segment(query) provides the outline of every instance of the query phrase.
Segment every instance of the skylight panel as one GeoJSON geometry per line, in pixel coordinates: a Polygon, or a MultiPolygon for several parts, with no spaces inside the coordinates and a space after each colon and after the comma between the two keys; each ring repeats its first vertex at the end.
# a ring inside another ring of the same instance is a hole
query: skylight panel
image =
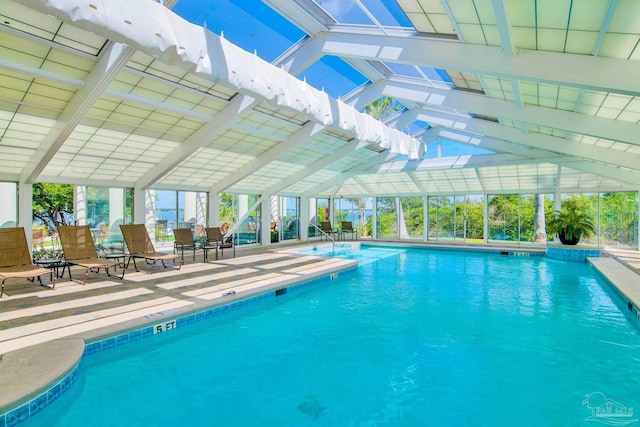
{"type": "Polygon", "coordinates": [[[259,56],[268,62],[272,62],[293,44],[304,36],[303,32],[259,0],[246,0],[242,1],[220,0],[204,4],[199,0],[180,0],[172,10],[185,19],[197,25],[204,26],[209,30],[217,34],[224,33],[225,38],[243,49],[250,52],[256,51],[259,56]]]}
{"type": "Polygon", "coordinates": [[[305,79],[307,83],[319,90],[323,90],[329,95],[334,98],[339,98],[355,89],[369,80],[361,74],[339,57],[326,55],[320,60],[315,62],[298,76],[301,80],[305,79]]]}

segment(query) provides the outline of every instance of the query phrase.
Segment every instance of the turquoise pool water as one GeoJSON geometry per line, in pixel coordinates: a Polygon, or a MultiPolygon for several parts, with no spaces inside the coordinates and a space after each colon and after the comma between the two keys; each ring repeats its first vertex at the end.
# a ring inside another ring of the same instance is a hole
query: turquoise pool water
{"type": "Polygon", "coordinates": [[[197,323],[84,358],[79,381],[54,404],[23,425],[28,426],[510,426],[567,426],[598,425],[587,420],[593,407],[603,399],[597,394],[583,406],[586,394],[599,393],[625,407],[640,408],[640,332],[632,326],[608,289],[587,264],[565,263],[540,257],[520,257],[438,251],[371,248],[354,255],[366,261],[359,269],[296,294],[292,292],[231,314],[197,323]]]}

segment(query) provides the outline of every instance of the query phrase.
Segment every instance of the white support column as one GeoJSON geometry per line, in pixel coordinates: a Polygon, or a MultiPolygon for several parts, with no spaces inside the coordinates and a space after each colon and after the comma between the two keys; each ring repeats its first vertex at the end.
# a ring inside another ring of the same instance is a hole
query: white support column
{"type": "MultiPolygon", "coordinates": [[[[637,238],[637,244],[636,249],[639,250],[640,250],[640,224],[638,224],[637,227],[637,233],[638,231],[637,238]]],[[[637,216],[639,223],[640,221],[640,191],[638,191],[637,195],[638,205],[638,209],[637,216]]]]}
{"type": "Polygon", "coordinates": [[[219,198],[219,193],[209,193],[209,202],[208,219],[207,226],[212,227],[218,226],[220,222],[219,213],[219,205],[220,207],[219,198]]]}
{"type": "MultiPolygon", "coordinates": [[[[308,241],[308,231],[310,219],[311,199],[304,197],[299,198],[300,213],[298,223],[300,228],[299,229],[299,237],[301,241],[308,241]]],[[[313,199],[313,204],[314,208],[313,211],[315,214],[315,199],[313,199]]]]}
{"type": "Polygon", "coordinates": [[[271,245],[271,232],[270,225],[273,213],[272,209],[275,201],[275,207],[277,212],[277,204],[278,196],[264,195],[263,194],[261,222],[260,226],[261,240],[263,246],[267,246],[271,245]]]}
{"type": "MultiPolygon", "coordinates": [[[[247,215],[249,206],[248,203],[248,195],[244,195],[242,194],[238,196],[238,218],[239,220],[247,215]]],[[[239,231],[246,232],[248,232],[248,226],[249,225],[245,224],[242,226],[238,227],[239,231]]]]}
{"type": "Polygon", "coordinates": [[[147,191],[138,188],[134,188],[133,193],[133,223],[138,224],[142,223],[146,223],[145,219],[146,217],[147,206],[146,193],[151,192],[150,196],[153,200],[155,193],[152,189],[147,191]]]}
{"type": "Polygon", "coordinates": [[[74,211],[75,221],[77,225],[87,225],[87,206],[86,199],[87,195],[86,186],[76,185],[74,187],[74,211]]]}
{"type": "MultiPolygon", "coordinates": [[[[32,185],[25,183],[18,183],[18,208],[17,213],[18,217],[17,219],[18,225],[24,227],[26,234],[29,249],[32,247],[32,235],[31,230],[33,226],[32,197],[32,185]]],[[[16,196],[15,194],[11,195],[11,200],[15,200],[16,196]]],[[[15,202],[13,202],[14,208],[15,206],[15,202]]]]}
{"type": "Polygon", "coordinates": [[[197,221],[197,205],[196,207],[197,199],[197,194],[194,192],[188,191],[183,193],[184,195],[184,222],[189,222],[195,224],[197,221]]]}
{"type": "Polygon", "coordinates": [[[269,218],[269,230],[271,225],[271,221],[277,221],[277,229],[280,233],[284,228],[285,224],[281,223],[283,215],[282,214],[283,210],[282,203],[282,199],[277,196],[270,196],[266,202],[264,202],[268,204],[269,218]]]}
{"type": "MultiPolygon", "coordinates": [[[[0,208],[0,227],[4,226],[9,227],[17,226],[18,223],[22,223],[19,220],[18,197],[21,193],[16,183],[10,182],[0,182],[0,198],[3,202],[0,208]]],[[[31,210],[29,211],[30,217],[32,217],[31,210]]]]}
{"type": "Polygon", "coordinates": [[[377,197],[373,197],[372,221],[372,237],[374,240],[377,239],[377,197]]]}
{"type": "Polygon", "coordinates": [[[484,192],[484,203],[483,224],[483,240],[486,245],[488,243],[489,229],[489,213],[488,204],[489,206],[488,194],[484,192]]]}
{"type": "Polygon", "coordinates": [[[207,215],[207,192],[196,192],[196,224],[202,225],[206,225],[207,215]]]}
{"type": "Polygon", "coordinates": [[[124,188],[109,188],[109,226],[111,234],[121,234],[119,227],[120,224],[124,224],[125,207],[124,206],[124,188]]]}
{"type": "Polygon", "coordinates": [[[429,217],[428,200],[428,196],[423,196],[423,212],[424,224],[423,237],[424,241],[428,241],[429,231],[429,217]]]}
{"type": "Polygon", "coordinates": [[[147,190],[143,192],[143,208],[141,214],[142,218],[141,218],[140,222],[144,223],[147,230],[152,239],[155,239],[155,190],[147,190]]]}

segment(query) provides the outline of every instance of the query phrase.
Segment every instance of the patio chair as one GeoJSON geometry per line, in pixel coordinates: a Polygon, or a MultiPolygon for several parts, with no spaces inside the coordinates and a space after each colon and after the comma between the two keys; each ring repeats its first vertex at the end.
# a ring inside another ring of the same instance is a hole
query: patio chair
{"type": "Polygon", "coordinates": [[[332,225],[331,222],[327,221],[322,221],[321,223],[320,221],[321,230],[323,233],[321,235],[321,241],[323,237],[328,240],[330,237],[333,241],[334,240],[334,236],[338,236],[338,232],[334,230],[332,225]]]}
{"type": "Polygon", "coordinates": [[[184,249],[192,250],[193,254],[193,260],[195,263],[195,254],[196,250],[200,248],[198,244],[194,240],[192,232],[190,228],[177,228],[173,230],[175,239],[174,242],[174,255],[179,248],[181,252],[182,261],[184,258],[184,249]]]}
{"type": "MultiPolygon", "coordinates": [[[[105,269],[107,276],[123,279],[125,272],[126,263],[115,260],[110,260],[99,257],[93,240],[92,233],[88,225],[82,226],[58,226],[58,231],[62,246],[66,263],[79,266],[85,268],[85,272],[83,282],[85,286],[89,271],[95,270],[98,274],[101,268],[105,269]],[[116,269],[118,265],[122,267],[122,276],[114,275],[109,272],[110,267],[116,269]]],[[[69,276],[72,281],[71,272],[69,268],[69,276]]]]}
{"type": "Polygon", "coordinates": [[[162,238],[166,239],[167,235],[168,225],[168,220],[156,220],[155,227],[156,241],[160,241],[162,238]]]}
{"type": "Polygon", "coordinates": [[[195,238],[198,239],[202,239],[206,237],[205,228],[205,226],[200,224],[197,224],[195,227],[195,238]]]}
{"type": "Polygon", "coordinates": [[[32,279],[38,276],[38,281],[43,285],[41,278],[44,275],[50,275],[52,283],[52,289],[55,289],[55,277],[52,270],[39,267],[33,264],[31,258],[24,227],[14,227],[10,228],[0,228],[0,276],[2,279],[0,291],[0,297],[2,297],[6,280],[13,278],[19,278],[32,279]]]}
{"type": "Polygon", "coordinates": [[[44,233],[42,229],[32,229],[32,248],[34,248],[35,249],[39,245],[41,250],[44,250],[44,233]]]}
{"type": "MultiPolygon", "coordinates": [[[[181,258],[178,254],[169,254],[156,251],[151,240],[144,224],[138,224],[122,225],[121,223],[120,227],[128,252],[127,269],[132,258],[133,260],[135,269],[139,272],[135,259],[140,258],[145,259],[146,264],[153,264],[150,273],[152,273],[157,262],[161,261],[164,268],[168,268],[164,261],[171,261],[175,263],[175,260],[181,258]]],[[[183,262],[180,259],[178,270],[180,269],[183,262]]]]}
{"type": "Polygon", "coordinates": [[[348,221],[342,221],[341,226],[341,231],[343,241],[344,239],[344,235],[350,233],[351,235],[351,239],[352,241],[355,235],[355,240],[357,240],[357,228],[353,228],[352,222],[348,221]]]}
{"type": "Polygon", "coordinates": [[[204,261],[207,262],[208,260],[208,251],[215,248],[216,254],[215,260],[218,260],[218,250],[220,250],[222,256],[225,256],[223,252],[225,248],[233,248],[233,256],[235,259],[235,245],[233,241],[233,237],[229,237],[225,239],[221,231],[220,227],[205,227],[206,237],[205,244],[203,245],[204,255],[204,261]]]}

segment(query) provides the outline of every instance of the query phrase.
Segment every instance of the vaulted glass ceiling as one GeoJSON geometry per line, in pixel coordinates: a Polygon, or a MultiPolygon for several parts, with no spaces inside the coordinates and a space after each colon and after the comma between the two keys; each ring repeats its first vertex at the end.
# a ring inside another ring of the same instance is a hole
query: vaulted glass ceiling
{"type": "Polygon", "coordinates": [[[164,2],[113,0],[107,4],[69,0],[54,7],[46,0],[5,0],[0,9],[0,179],[25,182],[43,181],[144,188],[314,196],[414,195],[638,190],[640,186],[640,84],[639,80],[640,5],[636,1],[501,0],[326,0],[168,1],[164,2]],[[382,114],[384,125],[375,125],[361,117],[370,102],[392,97],[394,109],[382,114]],[[244,56],[228,43],[250,52],[244,56]],[[428,149],[425,154],[415,148],[421,144],[428,149]]]}

